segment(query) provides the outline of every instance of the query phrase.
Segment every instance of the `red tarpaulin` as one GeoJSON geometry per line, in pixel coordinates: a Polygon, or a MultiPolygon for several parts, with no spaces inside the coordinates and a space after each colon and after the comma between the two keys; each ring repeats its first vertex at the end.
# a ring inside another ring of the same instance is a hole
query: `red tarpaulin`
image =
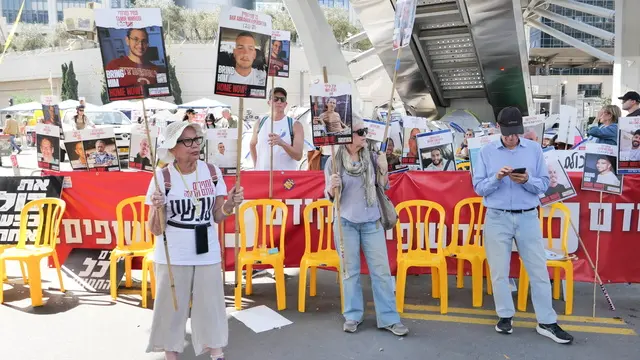
{"type": "MultiPolygon", "coordinates": [[[[62,197],[68,204],[62,223],[58,253],[63,262],[72,248],[89,248],[112,249],[116,242],[116,205],[125,198],[145,194],[151,179],[151,174],[142,172],[121,172],[107,173],[85,172],[63,172],[58,174],[66,176],[68,181],[62,197]]],[[[640,264],[636,256],[640,251],[640,244],[637,240],[640,227],[640,176],[628,175],[624,177],[624,188],[621,196],[604,194],[602,208],[605,217],[601,226],[599,272],[604,282],[640,282],[640,264]]],[[[395,205],[405,200],[422,199],[430,200],[441,204],[445,210],[446,240],[450,241],[454,206],[462,199],[475,196],[468,172],[416,172],[391,175],[392,188],[387,193],[395,205]]],[[[283,200],[289,207],[285,244],[286,266],[297,267],[304,250],[303,208],[306,204],[323,197],[324,175],[320,171],[274,172],[274,198],[283,200]]],[[[593,260],[596,254],[597,213],[599,205],[599,193],[578,190],[578,195],[564,202],[572,210],[572,221],[576,224],[593,260]]],[[[253,171],[241,174],[246,200],[268,197],[268,172],[253,171]]],[[[576,281],[593,281],[593,273],[578,243],[575,232],[569,228],[569,250],[576,253],[579,259],[574,262],[576,281]]],[[[226,261],[226,270],[233,270],[234,218],[230,216],[225,223],[226,261]]],[[[392,273],[396,268],[396,229],[387,232],[387,242],[392,273]]],[[[569,173],[576,190],[580,187],[581,173],[569,173]]],[[[512,276],[518,276],[519,262],[515,254],[512,263],[512,276]]],[[[430,237],[434,236],[437,216],[432,214],[430,218],[430,237]]],[[[455,260],[450,258],[449,273],[455,273],[455,260]]],[[[224,177],[229,188],[234,184],[234,177],[224,177]]],[[[559,237],[559,221],[554,226],[554,236],[559,237]]],[[[413,268],[412,272],[425,272],[428,270],[413,268]]],[[[363,272],[368,272],[363,261],[363,272]]],[[[408,221],[401,216],[400,223],[408,221]]]]}

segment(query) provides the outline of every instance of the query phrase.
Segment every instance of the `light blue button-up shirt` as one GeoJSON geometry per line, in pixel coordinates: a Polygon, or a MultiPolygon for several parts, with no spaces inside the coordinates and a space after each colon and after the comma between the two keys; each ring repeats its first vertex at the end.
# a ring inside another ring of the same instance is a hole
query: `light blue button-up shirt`
{"type": "Polygon", "coordinates": [[[538,195],[543,193],[547,190],[550,180],[542,149],[539,144],[528,139],[520,138],[519,144],[512,150],[506,148],[500,140],[487,144],[480,150],[477,160],[473,165],[473,184],[475,192],[484,198],[484,207],[502,210],[525,210],[534,208],[540,205],[538,195]],[[515,169],[525,167],[529,176],[528,181],[522,185],[514,182],[507,176],[500,180],[495,177],[497,173],[503,166],[509,166],[515,169]]]}

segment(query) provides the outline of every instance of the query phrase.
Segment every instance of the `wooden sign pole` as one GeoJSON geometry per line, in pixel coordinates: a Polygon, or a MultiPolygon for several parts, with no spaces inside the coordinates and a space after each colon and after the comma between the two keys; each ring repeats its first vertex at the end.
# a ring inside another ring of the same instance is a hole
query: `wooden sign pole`
{"type": "MultiPolygon", "coordinates": [[[[244,98],[239,98],[239,107],[238,126],[237,130],[238,134],[237,144],[236,177],[235,186],[237,190],[240,186],[241,180],[242,145],[243,122],[244,118],[244,98]]],[[[239,210],[240,206],[238,203],[235,207],[235,236],[234,251],[235,259],[234,263],[235,271],[235,296],[237,297],[241,296],[241,292],[240,269],[238,261],[239,257],[240,235],[239,215],[240,217],[239,210]]]]}

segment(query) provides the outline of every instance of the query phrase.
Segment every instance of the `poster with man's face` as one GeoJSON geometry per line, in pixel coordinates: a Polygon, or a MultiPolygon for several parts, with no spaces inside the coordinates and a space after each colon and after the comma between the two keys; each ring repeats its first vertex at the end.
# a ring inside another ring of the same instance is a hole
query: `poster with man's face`
{"type": "Polygon", "coordinates": [[[149,126],[149,135],[151,139],[151,143],[150,144],[147,134],[145,125],[138,125],[132,128],[130,141],[129,154],[129,168],[145,171],[153,171],[153,162],[151,150],[156,148],[157,139],[159,132],[159,128],[155,126],[149,126]]]}
{"type": "Polygon", "coordinates": [[[421,168],[419,160],[420,159],[417,141],[417,135],[428,131],[427,120],[426,118],[410,116],[402,116],[403,130],[403,140],[404,140],[402,152],[402,163],[409,166],[410,170],[418,170],[421,168]]]}
{"type": "Polygon", "coordinates": [[[640,173],[640,117],[623,117],[619,119],[619,125],[618,144],[619,148],[618,155],[618,174],[631,174],[640,173]]]}
{"type": "Polygon", "coordinates": [[[237,170],[237,152],[238,154],[237,138],[238,138],[236,129],[230,128],[217,128],[215,129],[208,129],[206,132],[207,146],[207,162],[218,166],[224,175],[236,174],[237,170]]]}
{"type": "Polygon", "coordinates": [[[83,146],[88,169],[95,171],[120,171],[120,164],[116,142],[113,128],[93,128],[91,129],[80,130],[81,137],[83,141],[83,146]]]}
{"type": "Polygon", "coordinates": [[[109,100],[141,99],[145,97],[158,97],[171,96],[165,47],[163,34],[161,13],[159,8],[133,8],[129,9],[95,9],[95,20],[102,58],[109,100]]]}
{"type": "Polygon", "coordinates": [[[82,131],[78,130],[64,132],[66,152],[70,162],[73,170],[88,170],[87,165],[86,157],[83,144],[82,137],[82,131]]]}
{"type": "Polygon", "coordinates": [[[455,171],[456,167],[453,149],[453,134],[449,129],[422,133],[417,134],[416,139],[419,150],[419,163],[422,170],[427,171],[455,171]]]}
{"type": "Polygon", "coordinates": [[[544,134],[544,123],[545,117],[542,113],[541,115],[527,116],[523,118],[524,134],[521,136],[527,139],[536,142],[542,145],[544,134]]]}
{"type": "Polygon", "coordinates": [[[36,126],[36,139],[38,167],[42,169],[48,169],[56,171],[60,171],[60,127],[56,125],[52,125],[39,123],[36,126]]]}
{"type": "Polygon", "coordinates": [[[268,75],[271,76],[287,78],[289,77],[291,51],[290,46],[290,41],[291,35],[289,31],[277,30],[273,30],[272,32],[270,56],[270,62],[268,75]]]}
{"type": "Polygon", "coordinates": [[[215,79],[215,94],[228,96],[265,99],[267,95],[267,77],[269,68],[272,27],[271,17],[265,14],[236,7],[231,7],[222,11],[219,17],[219,24],[218,52],[215,79]]]}
{"type": "Polygon", "coordinates": [[[585,149],[585,163],[581,189],[583,190],[600,191],[618,195],[622,193],[623,179],[623,175],[617,175],[616,167],[617,163],[617,146],[605,144],[591,143],[587,143],[585,149]]]}
{"type": "Polygon", "coordinates": [[[310,97],[314,146],[338,145],[352,143],[352,110],[351,87],[349,83],[337,84],[331,84],[318,83],[310,85],[310,97]]]}
{"type": "Polygon", "coordinates": [[[416,0],[397,0],[395,3],[396,7],[394,24],[393,43],[393,51],[409,45],[411,38],[415,17],[416,5],[416,0]]]}
{"type": "Polygon", "coordinates": [[[44,119],[43,124],[52,125],[56,126],[61,127],[60,111],[58,105],[47,105],[43,104],[42,107],[43,115],[44,119]]]}
{"type": "Polygon", "coordinates": [[[545,162],[548,170],[550,181],[549,185],[545,193],[539,195],[540,205],[546,206],[559,201],[563,201],[577,195],[576,191],[565,170],[559,159],[557,152],[552,148],[544,150],[545,162]]]}

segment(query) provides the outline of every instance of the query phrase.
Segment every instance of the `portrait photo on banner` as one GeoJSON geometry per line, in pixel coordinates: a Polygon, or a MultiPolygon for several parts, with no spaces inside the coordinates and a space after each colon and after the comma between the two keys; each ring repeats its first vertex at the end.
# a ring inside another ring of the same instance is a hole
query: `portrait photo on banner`
{"type": "Polygon", "coordinates": [[[237,143],[237,131],[232,128],[218,128],[216,129],[208,129],[206,132],[207,161],[219,167],[222,173],[226,175],[236,174],[237,170],[237,164],[236,164],[238,148],[237,143]]]}
{"type": "Polygon", "coordinates": [[[48,105],[42,104],[42,108],[44,120],[43,121],[44,124],[53,125],[61,127],[61,123],[59,106],[57,104],[53,105],[48,105]]]}
{"type": "Polygon", "coordinates": [[[451,130],[443,130],[421,133],[417,134],[416,139],[419,151],[419,160],[422,171],[455,171],[456,167],[453,146],[453,135],[451,130]]]}
{"type": "Polygon", "coordinates": [[[157,126],[149,126],[149,134],[151,139],[151,143],[149,143],[145,125],[137,125],[132,128],[130,141],[129,154],[129,159],[128,161],[130,169],[136,169],[144,171],[153,171],[153,160],[151,156],[151,148],[156,148],[156,146],[159,130],[157,126]]]}
{"type": "Polygon", "coordinates": [[[403,134],[402,156],[401,159],[402,164],[408,166],[410,170],[420,170],[421,168],[419,156],[419,152],[416,135],[429,131],[426,118],[410,116],[402,116],[403,134]]]}
{"type": "Polygon", "coordinates": [[[60,126],[38,123],[36,126],[36,139],[38,168],[58,171],[60,170],[60,126]]]}
{"type": "Polygon", "coordinates": [[[81,131],[76,130],[72,131],[64,132],[65,141],[64,146],[65,146],[67,155],[71,164],[72,170],[88,170],[86,157],[83,144],[81,131]]]}
{"type": "Polygon", "coordinates": [[[617,146],[605,144],[591,143],[587,143],[585,151],[585,163],[581,189],[583,190],[600,191],[618,195],[622,193],[623,179],[623,175],[618,175],[616,167],[617,163],[617,146]]]}
{"type": "Polygon", "coordinates": [[[544,206],[576,196],[577,194],[575,189],[558,157],[557,153],[552,147],[547,150],[544,150],[544,156],[550,179],[549,185],[545,193],[539,195],[540,204],[544,206]]]}
{"type": "Polygon", "coordinates": [[[98,171],[120,171],[120,164],[118,155],[118,151],[114,134],[113,128],[97,128],[93,129],[80,130],[83,141],[83,145],[89,170],[98,171]]]}
{"type": "Polygon", "coordinates": [[[310,98],[314,146],[318,146],[348,144],[352,142],[352,106],[351,89],[350,84],[346,83],[338,84],[331,84],[318,83],[310,85],[310,98]]]}
{"type": "Polygon", "coordinates": [[[527,116],[523,118],[524,133],[522,136],[526,139],[534,141],[542,145],[542,143],[544,136],[545,125],[544,124],[545,117],[542,113],[541,115],[527,116]]]}
{"type": "Polygon", "coordinates": [[[640,173],[640,117],[621,117],[618,122],[619,133],[618,134],[618,144],[619,148],[618,159],[618,174],[629,174],[640,173]]]}
{"type": "Polygon", "coordinates": [[[267,77],[269,69],[272,29],[270,16],[265,14],[234,7],[221,11],[219,19],[220,23],[218,34],[218,52],[215,77],[215,94],[228,96],[265,99],[267,95],[267,77]]]}
{"type": "Polygon", "coordinates": [[[168,73],[168,66],[164,41],[160,9],[152,8],[130,9],[95,9],[95,20],[105,76],[108,96],[110,101],[133,99],[140,99],[146,97],[162,97],[171,95],[168,73]]]}
{"type": "Polygon", "coordinates": [[[393,44],[393,49],[396,50],[409,44],[411,39],[415,17],[415,13],[417,4],[416,0],[396,0],[396,7],[394,23],[393,44]]]}
{"type": "Polygon", "coordinates": [[[277,30],[273,30],[272,32],[270,58],[270,62],[268,75],[271,76],[289,78],[290,60],[291,53],[290,44],[291,33],[289,31],[277,30]]]}

